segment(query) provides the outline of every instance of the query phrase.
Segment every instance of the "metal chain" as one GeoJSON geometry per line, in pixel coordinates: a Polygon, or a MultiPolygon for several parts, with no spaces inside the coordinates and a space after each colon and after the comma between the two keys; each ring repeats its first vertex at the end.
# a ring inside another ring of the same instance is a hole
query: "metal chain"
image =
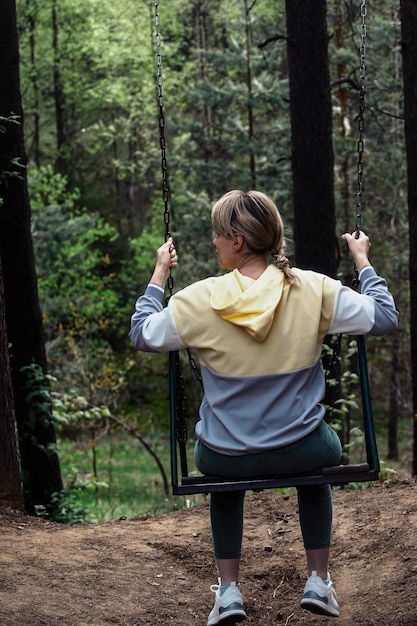
{"type": "MultiPolygon", "coordinates": [[[[356,212],[355,231],[355,237],[359,238],[361,228],[362,210],[363,174],[363,162],[364,140],[363,141],[364,127],[365,95],[366,61],[366,41],[367,31],[366,27],[367,7],[366,0],[362,0],[360,9],[361,13],[361,42],[359,50],[360,63],[359,82],[359,104],[358,127],[359,134],[357,148],[358,155],[357,166],[356,212]]],[[[355,265],[354,270],[354,277],[352,281],[352,286],[355,290],[359,285],[359,273],[355,265]]]]}
{"type": "MultiPolygon", "coordinates": [[[[170,237],[170,193],[166,152],[165,124],[164,111],[163,83],[161,45],[161,38],[159,30],[160,23],[159,8],[159,2],[156,0],[154,2],[154,22],[155,30],[154,41],[156,52],[157,83],[158,115],[160,139],[161,160],[162,182],[162,191],[164,207],[165,241],[170,237]]],[[[172,295],[174,285],[172,274],[169,275],[167,285],[170,295],[172,295]]]]}
{"type": "MultiPolygon", "coordinates": [[[[159,4],[159,0],[154,0],[154,24],[155,30],[154,41],[156,53],[157,87],[158,117],[159,125],[161,160],[162,182],[162,191],[164,207],[165,241],[171,236],[170,231],[170,219],[171,215],[170,206],[170,192],[166,151],[163,82],[162,65],[160,25],[159,4]]],[[[177,396],[175,422],[176,438],[182,444],[186,444],[188,440],[186,391],[180,365],[179,355],[177,352],[176,357],[176,392],[177,396]]],[[[202,387],[203,384],[200,372],[190,350],[187,349],[189,362],[194,375],[202,387]]],[[[171,273],[167,282],[167,286],[170,298],[173,293],[174,281],[171,273]]]]}
{"type": "Polygon", "coordinates": [[[194,376],[201,386],[203,389],[203,382],[201,374],[196,362],[189,348],[187,348],[188,357],[191,368],[194,376]]]}
{"type": "Polygon", "coordinates": [[[177,351],[175,355],[176,363],[176,396],[175,427],[176,437],[179,442],[185,444],[188,440],[187,413],[186,391],[184,381],[181,370],[179,352],[177,351]]]}
{"type": "Polygon", "coordinates": [[[359,51],[360,57],[359,92],[359,111],[358,124],[359,136],[357,150],[358,150],[357,173],[356,208],[356,236],[359,237],[359,232],[361,228],[362,206],[363,174],[363,157],[364,143],[363,139],[364,127],[365,93],[366,61],[366,40],[367,32],[366,27],[367,5],[366,0],[363,0],[361,4],[361,16],[362,20],[361,27],[361,43],[359,51]]]}

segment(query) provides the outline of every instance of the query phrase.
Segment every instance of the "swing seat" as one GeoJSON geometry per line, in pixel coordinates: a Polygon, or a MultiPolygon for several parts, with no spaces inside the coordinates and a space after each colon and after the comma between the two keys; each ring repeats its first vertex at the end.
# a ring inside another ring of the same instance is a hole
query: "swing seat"
{"type": "Polygon", "coordinates": [[[171,478],[173,495],[188,495],[200,493],[205,494],[216,492],[226,492],[247,490],[258,491],[270,489],[329,484],[334,485],[346,485],[353,482],[367,482],[378,481],[380,468],[373,417],[364,336],[357,336],[359,375],[362,402],[364,434],[365,438],[367,463],[351,464],[326,467],[308,473],[257,478],[234,479],[216,476],[189,476],[188,471],[186,453],[186,441],[179,435],[186,430],[184,422],[178,428],[178,373],[179,363],[178,352],[171,352],[169,356],[170,384],[170,426],[171,448],[171,478]],[[178,447],[181,472],[181,480],[178,476],[178,447]]]}
{"type": "Polygon", "coordinates": [[[200,493],[225,492],[248,490],[259,491],[266,489],[272,489],[326,484],[335,485],[345,485],[351,482],[377,481],[379,473],[377,469],[371,469],[368,463],[325,467],[308,473],[289,476],[273,476],[269,477],[237,479],[214,476],[183,476],[180,484],[172,484],[173,495],[187,495],[200,493]]]}

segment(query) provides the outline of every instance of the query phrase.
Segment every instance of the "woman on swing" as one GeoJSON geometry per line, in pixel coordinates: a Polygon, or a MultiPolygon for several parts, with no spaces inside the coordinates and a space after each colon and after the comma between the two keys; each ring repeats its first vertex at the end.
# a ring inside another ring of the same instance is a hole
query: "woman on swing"
{"type": "MultiPolygon", "coordinates": [[[[377,275],[367,258],[371,242],[362,231],[358,236],[344,235],[359,274],[361,293],[356,292],[337,281],[319,273],[290,268],[285,252],[283,224],[277,208],[271,199],[261,192],[233,190],[227,193],[214,204],[211,216],[215,236],[213,241],[221,267],[230,272],[194,283],[173,295],[165,309],[162,305],[165,283],[179,260],[171,238],[158,249],[154,272],[144,295],[138,298],[131,322],[130,338],[137,350],[163,352],[189,347],[197,351],[205,390],[196,431],[195,461],[202,474],[240,479],[302,473],[339,463],[342,451],[338,435],[323,421],[325,384],[321,358],[322,342],[327,334],[382,335],[397,327],[398,316],[393,299],[384,280],[377,275]],[[276,264],[269,264],[267,255],[272,255],[276,264]]],[[[232,624],[246,618],[239,582],[239,568],[242,546],[245,492],[211,493],[210,510],[213,541],[218,570],[218,584],[211,587],[215,594],[215,604],[208,618],[208,626],[232,624]]],[[[308,576],[301,602],[302,607],[316,613],[336,617],[340,614],[337,598],[328,570],[332,523],[332,498],[330,485],[298,487],[299,517],[306,554],[308,576]]]]}

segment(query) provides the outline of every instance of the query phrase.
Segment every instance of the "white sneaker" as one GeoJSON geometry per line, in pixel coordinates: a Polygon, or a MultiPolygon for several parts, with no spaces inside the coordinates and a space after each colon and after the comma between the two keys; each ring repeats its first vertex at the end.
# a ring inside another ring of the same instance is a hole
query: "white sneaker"
{"type": "Polygon", "coordinates": [[[213,608],[209,615],[207,626],[215,626],[219,624],[223,626],[234,624],[237,622],[241,622],[246,619],[246,614],[243,607],[243,602],[240,590],[240,585],[235,582],[231,582],[224,592],[220,595],[220,587],[221,579],[219,579],[219,585],[211,585],[210,589],[216,594],[215,599],[215,603],[213,608]]]}
{"type": "Polygon", "coordinates": [[[301,607],[317,614],[338,617],[339,615],[339,606],[337,600],[337,596],[335,591],[329,573],[326,581],[317,575],[317,571],[313,571],[311,575],[308,579],[304,589],[304,594],[300,604],[301,607]]]}

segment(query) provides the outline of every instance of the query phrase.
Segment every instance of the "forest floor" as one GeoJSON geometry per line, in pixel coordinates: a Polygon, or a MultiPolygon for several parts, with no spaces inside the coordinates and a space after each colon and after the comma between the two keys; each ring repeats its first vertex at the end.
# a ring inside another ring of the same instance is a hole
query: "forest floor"
{"type": "MultiPolygon", "coordinates": [[[[205,626],[214,598],[209,586],[217,582],[212,550],[207,503],[197,507],[156,516],[117,520],[103,523],[68,526],[18,514],[12,511],[0,510],[0,626],[137,626],[156,625],[205,626]]],[[[305,561],[298,521],[296,495],[270,491],[247,494],[246,515],[241,580],[248,625],[321,626],[332,622],[341,626],[417,626],[417,482],[407,480],[358,490],[338,490],[334,492],[334,540],[330,570],[340,600],[340,618],[319,617],[299,608],[299,603],[305,581],[305,561]]]]}

